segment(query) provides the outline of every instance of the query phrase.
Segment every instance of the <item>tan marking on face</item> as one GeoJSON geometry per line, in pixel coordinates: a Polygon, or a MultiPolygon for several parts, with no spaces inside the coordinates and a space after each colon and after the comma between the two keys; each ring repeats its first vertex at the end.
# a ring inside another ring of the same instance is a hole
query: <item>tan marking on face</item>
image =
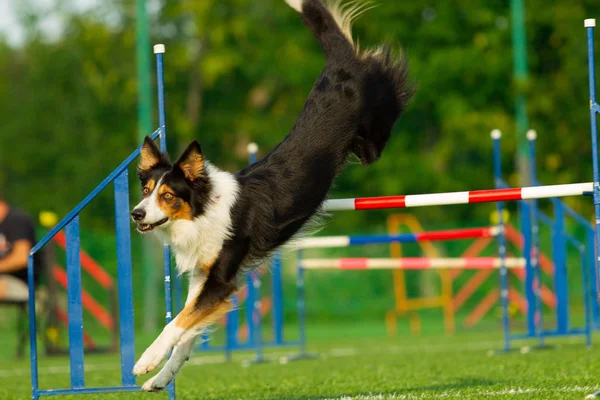
{"type": "Polygon", "coordinates": [[[192,302],[183,309],[177,317],[176,324],[177,327],[187,330],[191,328],[208,326],[214,323],[232,309],[232,303],[228,300],[223,300],[210,305],[211,306],[200,309],[196,307],[194,302],[192,302]]]}
{"type": "Polygon", "coordinates": [[[165,215],[169,217],[170,220],[179,220],[183,219],[188,220],[193,220],[192,206],[182,199],[175,196],[174,190],[164,183],[157,190],[157,200],[159,207],[165,215]]]}
{"type": "Polygon", "coordinates": [[[148,145],[145,142],[141,150],[140,162],[138,168],[139,171],[147,171],[151,169],[160,162],[160,158],[156,154],[154,150],[148,145]]]}
{"type": "Polygon", "coordinates": [[[151,194],[155,187],[156,183],[154,179],[149,179],[143,189],[142,189],[144,197],[146,197],[151,194]]]}

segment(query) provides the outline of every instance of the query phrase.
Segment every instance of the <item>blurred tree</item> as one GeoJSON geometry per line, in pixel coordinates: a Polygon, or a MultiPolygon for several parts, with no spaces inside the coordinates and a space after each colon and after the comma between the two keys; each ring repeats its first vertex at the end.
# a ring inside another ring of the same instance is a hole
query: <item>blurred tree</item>
{"type": "MultiPolygon", "coordinates": [[[[418,91],[407,113],[403,116],[382,159],[372,167],[349,166],[338,181],[333,196],[378,195],[487,188],[492,186],[490,129],[503,129],[504,168],[513,183],[519,182],[511,174],[515,151],[509,8],[507,2],[476,0],[468,2],[384,2],[356,23],[355,33],[366,47],[384,40],[401,45],[409,58],[418,91]]],[[[64,35],[49,42],[37,28],[41,17],[29,12],[26,41],[19,47],[0,42],[0,106],[3,124],[0,180],[4,180],[8,196],[33,212],[50,207],[63,216],[136,145],[136,94],[133,1],[113,1],[82,15],[63,9],[64,35]]],[[[166,78],[170,147],[174,152],[198,137],[209,159],[232,171],[246,163],[245,147],[249,141],[257,141],[263,154],[276,145],[291,128],[313,83],[324,64],[324,56],[298,16],[280,0],[253,2],[245,0],[162,0],[155,3],[151,36],[167,45],[166,78]]],[[[551,3],[528,0],[526,13],[531,74],[528,92],[531,126],[539,131],[540,179],[551,184],[589,180],[590,173],[585,42],[582,19],[600,14],[600,3],[592,0],[564,0],[551,3]]],[[[489,207],[458,208],[448,217],[448,209],[435,208],[420,211],[426,220],[444,222],[488,219],[489,207]]],[[[109,227],[104,216],[113,211],[110,192],[97,201],[91,222],[96,228],[109,227]]],[[[333,229],[355,230],[375,214],[350,214],[333,229]]],[[[575,208],[587,207],[585,199],[570,199],[575,208]]]]}

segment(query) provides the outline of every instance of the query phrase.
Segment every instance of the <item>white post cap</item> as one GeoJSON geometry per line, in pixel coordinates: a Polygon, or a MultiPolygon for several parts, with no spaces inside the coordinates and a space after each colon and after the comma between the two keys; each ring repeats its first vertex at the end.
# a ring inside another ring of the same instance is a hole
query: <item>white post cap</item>
{"type": "Polygon", "coordinates": [[[594,19],[585,19],[584,22],[584,26],[587,28],[591,27],[595,27],[596,25],[596,20],[594,19]]]}
{"type": "Polygon", "coordinates": [[[255,143],[253,142],[248,144],[247,149],[248,153],[257,153],[258,151],[258,145],[255,143]]]}
{"type": "Polygon", "coordinates": [[[490,135],[493,140],[497,140],[501,138],[502,134],[500,130],[499,129],[495,129],[493,130],[492,130],[490,135]]]}
{"type": "Polygon", "coordinates": [[[154,50],[154,54],[160,54],[165,53],[165,45],[163,44],[157,44],[153,47],[154,50]]]}
{"type": "Polygon", "coordinates": [[[535,130],[531,129],[527,131],[526,136],[529,141],[533,141],[536,140],[537,136],[537,132],[535,130]]]}

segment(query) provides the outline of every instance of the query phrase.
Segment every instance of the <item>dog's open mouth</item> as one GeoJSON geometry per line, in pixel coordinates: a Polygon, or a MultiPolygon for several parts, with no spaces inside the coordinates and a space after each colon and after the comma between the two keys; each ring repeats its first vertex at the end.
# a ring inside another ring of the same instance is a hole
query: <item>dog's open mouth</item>
{"type": "Polygon", "coordinates": [[[138,231],[143,232],[149,232],[160,226],[164,224],[168,221],[168,217],[162,219],[157,222],[152,224],[148,224],[138,223],[137,226],[138,231]]]}

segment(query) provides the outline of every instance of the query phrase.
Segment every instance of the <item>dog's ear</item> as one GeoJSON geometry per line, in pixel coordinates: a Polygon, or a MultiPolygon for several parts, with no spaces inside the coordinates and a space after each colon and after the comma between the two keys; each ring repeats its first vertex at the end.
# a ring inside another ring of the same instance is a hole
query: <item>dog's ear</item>
{"type": "Polygon", "coordinates": [[[193,181],[205,175],[205,163],[200,144],[196,141],[193,141],[187,148],[175,164],[183,173],[186,179],[190,181],[193,181]]]}
{"type": "Polygon", "coordinates": [[[148,171],[158,164],[161,159],[161,155],[160,151],[153,140],[148,136],[146,136],[143,144],[141,150],[140,162],[138,166],[138,172],[144,172],[148,171]]]}

